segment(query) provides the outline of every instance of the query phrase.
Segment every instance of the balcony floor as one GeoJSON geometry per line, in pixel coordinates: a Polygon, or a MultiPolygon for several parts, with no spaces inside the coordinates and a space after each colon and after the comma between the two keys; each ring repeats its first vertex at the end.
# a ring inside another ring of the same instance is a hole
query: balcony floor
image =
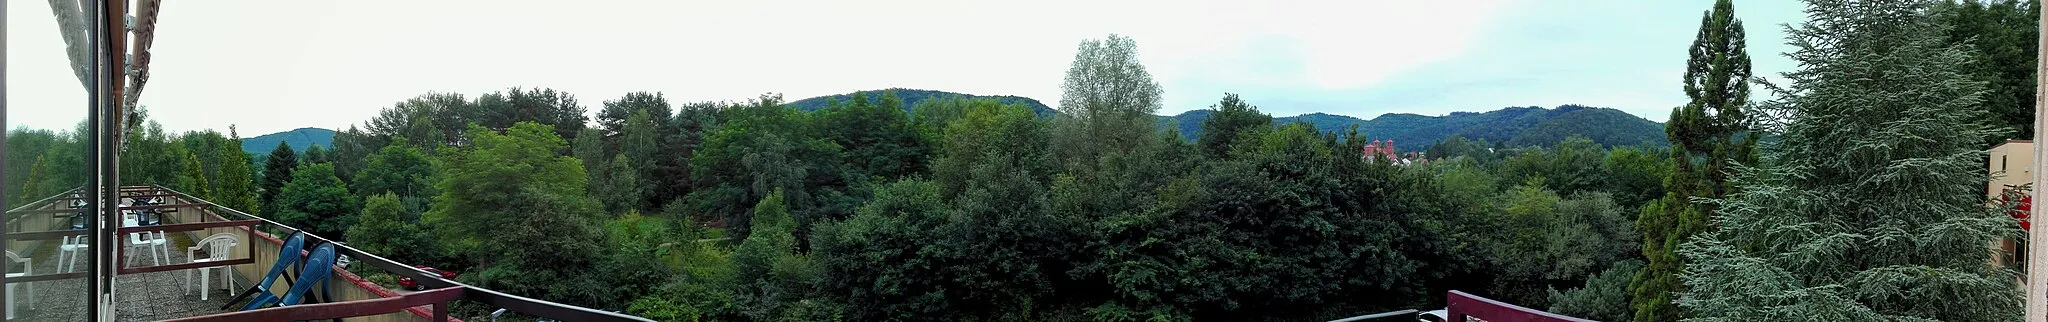
{"type": "MultiPolygon", "coordinates": [[[[211,270],[214,279],[208,300],[201,301],[198,292],[186,289],[187,273],[196,279],[197,272],[182,270],[116,276],[116,321],[150,321],[197,316],[227,312],[218,308],[237,294],[224,289],[218,270],[211,270]]],[[[87,283],[81,279],[34,282],[34,295],[27,301],[16,303],[16,321],[84,321],[86,309],[90,302],[84,295],[87,283]]],[[[37,275],[57,272],[57,249],[53,244],[39,250],[33,261],[37,275]]],[[[165,264],[186,263],[184,245],[189,246],[192,242],[181,234],[173,234],[169,257],[165,264]]],[[[139,265],[153,265],[147,253],[138,253],[133,263],[139,265]]],[[[236,281],[237,292],[251,286],[243,281],[236,281]]],[[[26,289],[17,287],[15,297],[26,296],[26,289]]],[[[236,265],[235,270],[247,269],[250,265],[236,265]]],[[[191,288],[198,288],[197,281],[193,280],[191,288]]],[[[82,260],[77,263],[82,267],[86,264],[82,260]]]]}

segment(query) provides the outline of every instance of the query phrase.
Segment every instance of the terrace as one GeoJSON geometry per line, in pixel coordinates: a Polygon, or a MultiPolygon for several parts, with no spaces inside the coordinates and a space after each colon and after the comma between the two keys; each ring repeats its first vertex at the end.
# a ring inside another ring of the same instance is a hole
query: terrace
{"type": "MultiPolygon", "coordinates": [[[[455,301],[471,302],[531,317],[575,321],[643,321],[647,319],[511,295],[467,285],[337,243],[332,249],[351,264],[332,265],[333,277],[306,287],[307,303],[246,311],[228,305],[244,290],[262,280],[289,243],[282,238],[300,230],[159,186],[122,186],[117,194],[126,203],[117,210],[136,219],[106,220],[90,211],[93,203],[74,190],[7,211],[4,237],[8,251],[22,259],[11,263],[5,282],[12,293],[4,300],[15,301],[9,319],[43,321],[79,321],[99,313],[120,320],[226,321],[331,319],[357,316],[372,321],[452,321],[448,308],[455,301]],[[423,290],[398,290],[370,282],[351,270],[388,273],[416,280],[423,290]],[[111,305],[96,308],[90,278],[100,276],[110,279],[111,305]],[[200,249],[194,243],[212,237],[235,240],[233,247],[200,249]],[[146,246],[152,232],[164,232],[165,246],[146,246]],[[197,277],[211,273],[210,287],[200,292],[197,277]],[[193,261],[189,254],[223,260],[193,261]],[[225,249],[224,255],[200,251],[225,249]],[[144,240],[143,246],[130,246],[133,240],[144,240]],[[99,229],[112,224],[121,228],[99,229]],[[219,268],[229,269],[223,278],[219,268]]],[[[293,289],[292,278],[320,268],[308,267],[286,275],[267,289],[270,294],[285,294],[293,289]]],[[[329,241],[323,237],[307,234],[304,250],[329,241]]]]}

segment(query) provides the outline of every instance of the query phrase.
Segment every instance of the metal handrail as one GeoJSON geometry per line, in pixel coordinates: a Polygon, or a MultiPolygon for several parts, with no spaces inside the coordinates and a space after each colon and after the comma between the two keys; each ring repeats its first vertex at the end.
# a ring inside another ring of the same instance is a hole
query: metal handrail
{"type": "MultiPolygon", "coordinates": [[[[306,233],[309,239],[333,243],[338,253],[394,274],[411,279],[430,289],[459,288],[463,290],[459,299],[482,303],[548,319],[572,321],[635,321],[654,322],[645,318],[513,295],[449,280],[410,265],[401,263],[310,233],[306,233]]],[[[204,199],[171,189],[158,186],[157,189],[170,192],[185,200],[213,205],[219,210],[294,232],[305,232],[299,229],[228,207],[220,206],[204,199]]],[[[214,315],[192,321],[235,321],[264,315],[255,315],[264,310],[214,315]]],[[[445,315],[445,305],[435,305],[435,315],[445,315]]],[[[363,316],[387,313],[382,312],[365,314],[363,316]]],[[[435,320],[444,320],[445,316],[437,316],[435,320]]]]}

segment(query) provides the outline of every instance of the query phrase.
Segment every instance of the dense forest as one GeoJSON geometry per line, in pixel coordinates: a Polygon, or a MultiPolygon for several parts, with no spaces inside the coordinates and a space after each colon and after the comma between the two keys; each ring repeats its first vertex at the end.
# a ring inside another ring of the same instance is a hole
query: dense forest
{"type": "MultiPolygon", "coordinates": [[[[1196,123],[1160,128],[1160,87],[1137,59],[1137,42],[1117,34],[1079,44],[1054,115],[1014,100],[901,91],[858,92],[801,108],[773,94],[738,102],[672,102],[660,92],[635,92],[596,103],[593,119],[577,96],[548,88],[515,88],[473,96],[433,92],[399,101],[368,121],[335,134],[330,145],[299,150],[281,141],[264,154],[245,153],[235,129],[171,134],[139,112],[121,158],[124,184],[159,184],[273,219],[397,260],[461,272],[461,281],[511,293],[671,321],[986,320],[1214,321],[1327,319],[1398,309],[1442,307],[1445,291],[1460,290],[1515,304],[1600,320],[2014,320],[2020,313],[2014,270],[1986,264],[1992,239],[2018,236],[2018,225],[1984,202],[1983,143],[2026,134],[2032,96],[2031,73],[1984,62],[2005,59],[2032,66],[2034,2],[1810,1],[1807,23],[1792,27],[1800,67],[1784,84],[1764,84],[1776,98],[1751,102],[1749,54],[1731,2],[1722,0],[1704,14],[1680,83],[1689,103],[1674,110],[1661,135],[1570,136],[1572,126],[1618,127],[1632,121],[1584,113],[1613,110],[1565,106],[1437,118],[1532,117],[1506,137],[1442,130],[1418,158],[1373,154],[1366,144],[1439,125],[1331,125],[1264,114],[1253,97],[1223,93],[1196,123]]],[[[25,191],[8,203],[16,206],[83,183],[82,130],[10,129],[7,185],[25,191]]],[[[1417,122],[1427,117],[1395,114],[1374,120],[1417,122]]]]}
{"type": "MultiPolygon", "coordinates": [[[[1615,109],[1586,107],[1578,105],[1563,105],[1553,109],[1537,107],[1512,107],[1486,112],[1455,112],[1441,116],[1428,116],[1396,113],[1383,115],[1370,120],[1363,120],[1347,116],[1318,113],[1273,118],[1275,124],[1305,123],[1323,131],[1338,132],[1355,126],[1376,139],[1394,140],[1398,148],[1405,150],[1421,150],[1452,137],[1482,140],[1499,143],[1499,147],[1552,146],[1571,136],[1584,136],[1606,146],[1667,146],[1663,125],[1615,109]]],[[[1193,110],[1169,117],[1161,117],[1162,127],[1178,131],[1183,137],[1192,138],[1200,137],[1206,119],[1213,114],[1214,110],[1193,110]]]]}

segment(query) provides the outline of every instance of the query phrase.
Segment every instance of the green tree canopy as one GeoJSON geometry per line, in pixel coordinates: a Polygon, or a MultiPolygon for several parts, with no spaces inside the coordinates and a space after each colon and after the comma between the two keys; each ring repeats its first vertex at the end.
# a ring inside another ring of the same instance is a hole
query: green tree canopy
{"type": "Polygon", "coordinates": [[[1211,107],[1214,112],[1203,122],[1199,141],[1203,152],[1212,157],[1223,157],[1230,150],[1230,146],[1242,132],[1271,127],[1272,117],[1261,112],[1255,107],[1244,101],[1236,94],[1227,93],[1220,103],[1211,107]]]}
{"type": "Polygon", "coordinates": [[[466,260],[477,272],[463,276],[485,287],[525,295],[561,299],[577,304],[590,301],[580,285],[560,281],[580,281],[600,247],[597,204],[585,195],[586,177],[580,160],[560,154],[567,146],[551,125],[522,121],[501,133],[480,126],[471,128],[464,137],[469,145],[442,153],[436,172],[441,175],[435,189],[441,192],[424,218],[443,244],[451,248],[451,253],[466,260]]]}
{"type": "Polygon", "coordinates": [[[335,175],[332,163],[306,164],[292,171],[294,177],[283,189],[276,201],[275,219],[282,223],[325,237],[346,240],[345,232],[355,224],[356,215],[360,210],[359,199],[350,193],[348,186],[335,175]]]}
{"type": "Polygon", "coordinates": [[[263,210],[262,214],[268,216],[275,216],[274,210],[278,208],[275,203],[278,196],[286,185],[293,177],[292,170],[298,167],[297,154],[290,146],[281,141],[276,148],[274,148],[265,161],[265,168],[260,185],[259,201],[262,205],[263,210]]]}
{"type": "Polygon", "coordinates": [[[1999,238],[2020,235],[2013,219],[1985,206],[1982,140],[1992,132],[1979,105],[1986,90],[1966,72],[1973,59],[1967,47],[1944,42],[1942,26],[1926,13],[1927,2],[1899,0],[1858,2],[1808,1],[1808,22],[1788,32],[1800,70],[1786,74],[1791,83],[1767,108],[1789,117],[1761,166],[1740,169],[1734,179],[1738,191],[1712,202],[1718,209],[1714,230],[1684,242],[1679,251],[1689,260],[1681,277],[1687,287],[1676,300],[1691,318],[1723,320],[1875,321],[1879,320],[2020,321],[2023,297],[2013,272],[1988,264],[1988,244],[1999,238]]]}
{"type": "Polygon", "coordinates": [[[1749,79],[1753,76],[1742,22],[1734,16],[1731,0],[1718,0],[1710,11],[1704,13],[1696,38],[1690,48],[1682,86],[1690,102],[1673,110],[1666,129],[1668,140],[1672,145],[1674,167],[1671,176],[1664,180],[1665,194],[1654,208],[1657,212],[1643,212],[1636,225],[1644,239],[1641,250],[1647,259],[1645,270],[1636,277],[1630,288],[1635,322],[1674,322],[1681,317],[1673,294],[1683,288],[1677,277],[1683,267],[1677,246],[1695,234],[1710,229],[1709,220],[1717,214],[1714,205],[1693,202],[1694,198],[1718,198],[1734,191],[1726,176],[1735,164],[1755,164],[1754,151],[1758,135],[1736,135],[1748,131],[1751,120],[1745,115],[1749,99],[1749,79]]]}

